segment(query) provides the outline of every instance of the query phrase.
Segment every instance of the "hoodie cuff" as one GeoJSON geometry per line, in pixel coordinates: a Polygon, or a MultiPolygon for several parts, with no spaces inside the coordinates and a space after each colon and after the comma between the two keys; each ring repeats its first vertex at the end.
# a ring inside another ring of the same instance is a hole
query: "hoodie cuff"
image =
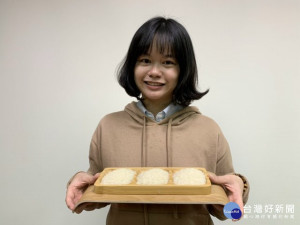
{"type": "Polygon", "coordinates": [[[237,173],[233,173],[233,175],[235,175],[241,178],[244,184],[242,198],[243,196],[243,200],[244,206],[248,200],[248,199],[250,188],[248,180],[242,175],[237,173]]]}

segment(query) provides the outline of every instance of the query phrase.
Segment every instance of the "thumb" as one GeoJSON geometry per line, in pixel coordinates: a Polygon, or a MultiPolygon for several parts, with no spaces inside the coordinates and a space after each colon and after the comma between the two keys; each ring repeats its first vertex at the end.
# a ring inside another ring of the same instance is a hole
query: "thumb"
{"type": "Polygon", "coordinates": [[[218,176],[214,174],[210,173],[208,174],[210,179],[212,182],[212,183],[217,184],[224,184],[228,182],[228,181],[225,176],[218,176]]]}
{"type": "Polygon", "coordinates": [[[96,174],[94,175],[87,173],[83,173],[79,174],[79,180],[78,178],[79,183],[83,185],[86,184],[84,185],[88,184],[91,185],[89,184],[94,184],[94,183],[98,177],[100,175],[96,174]]]}
{"type": "Polygon", "coordinates": [[[96,173],[92,178],[90,181],[90,184],[94,184],[95,182],[98,178],[100,174],[101,173],[96,173]]]}
{"type": "Polygon", "coordinates": [[[97,173],[93,176],[97,179],[100,175],[100,173],[97,173]]]}

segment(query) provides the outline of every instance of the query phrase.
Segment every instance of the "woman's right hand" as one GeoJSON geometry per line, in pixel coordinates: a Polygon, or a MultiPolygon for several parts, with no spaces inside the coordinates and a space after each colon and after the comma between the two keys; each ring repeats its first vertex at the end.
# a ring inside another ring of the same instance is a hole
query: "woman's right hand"
{"type": "MultiPolygon", "coordinates": [[[[92,184],[96,181],[100,174],[100,173],[95,174],[94,176],[88,173],[84,172],[78,172],[74,177],[69,185],[67,189],[66,198],[65,200],[67,205],[70,210],[74,211],[77,203],[82,196],[87,187],[92,184]]],[[[80,210],[77,210],[74,212],[79,213],[86,208],[84,207],[80,207],[80,210]]],[[[96,205],[95,208],[99,208],[96,205]]]]}

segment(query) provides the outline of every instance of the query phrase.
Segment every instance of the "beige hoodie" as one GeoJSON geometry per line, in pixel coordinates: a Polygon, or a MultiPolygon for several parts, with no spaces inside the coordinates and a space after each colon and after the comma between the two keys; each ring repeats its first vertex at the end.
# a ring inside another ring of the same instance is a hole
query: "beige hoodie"
{"type": "MultiPolygon", "coordinates": [[[[158,123],[146,117],[136,106],[136,102],[132,102],[126,106],[124,111],[112,113],[104,117],[100,122],[92,138],[89,155],[90,165],[88,172],[92,174],[99,172],[108,167],[200,167],[204,167],[208,171],[212,172],[218,175],[234,173],[230,150],[227,142],[218,125],[211,119],[201,114],[196,107],[187,107],[158,123]]],[[[191,205],[185,204],[181,205],[133,204],[112,204],[108,215],[107,222],[108,225],[115,225],[156,224],[171,225],[182,224],[186,225],[199,224],[213,224],[209,214],[211,214],[221,219],[226,219],[222,212],[214,211],[212,207],[208,205],[191,205]]],[[[243,200],[245,204],[248,197],[249,189],[244,192],[243,200]]]]}

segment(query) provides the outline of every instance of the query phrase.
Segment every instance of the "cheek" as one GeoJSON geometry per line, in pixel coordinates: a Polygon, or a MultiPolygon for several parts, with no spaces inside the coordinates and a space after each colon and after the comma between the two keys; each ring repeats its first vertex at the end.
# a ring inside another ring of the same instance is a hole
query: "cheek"
{"type": "Polygon", "coordinates": [[[137,66],[134,71],[134,78],[136,82],[140,82],[144,77],[145,71],[143,68],[137,66]]]}
{"type": "Polygon", "coordinates": [[[142,78],[141,73],[137,67],[134,71],[134,80],[136,85],[140,90],[141,81],[142,83],[142,78]]]}
{"type": "Polygon", "coordinates": [[[177,70],[175,71],[174,72],[174,76],[172,77],[172,81],[174,88],[177,86],[179,78],[179,71],[177,70]]]}

